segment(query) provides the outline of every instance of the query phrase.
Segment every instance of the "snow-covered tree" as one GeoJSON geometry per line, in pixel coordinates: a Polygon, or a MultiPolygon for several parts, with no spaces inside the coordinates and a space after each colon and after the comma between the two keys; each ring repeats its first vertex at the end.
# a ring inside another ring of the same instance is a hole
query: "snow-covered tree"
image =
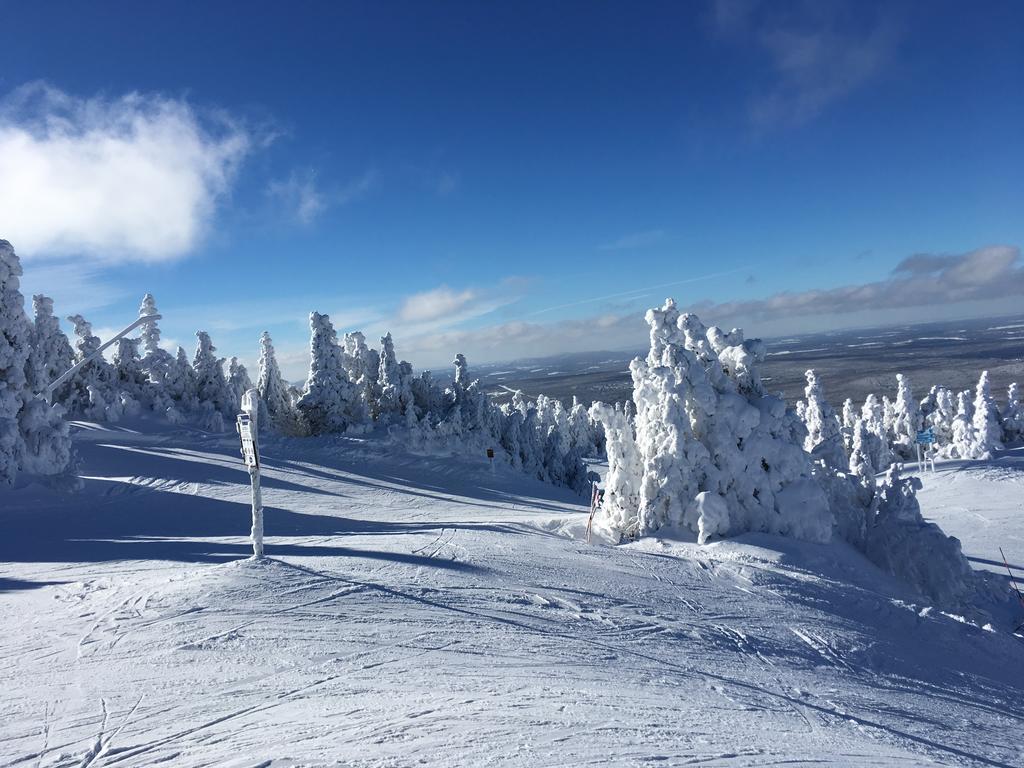
{"type": "Polygon", "coordinates": [[[204,429],[216,432],[225,431],[225,418],[233,419],[236,410],[223,370],[223,359],[215,356],[216,349],[213,345],[208,333],[204,331],[196,331],[197,345],[192,365],[195,376],[195,389],[199,419],[204,429]]]}
{"type": "Polygon", "coordinates": [[[953,423],[956,416],[956,409],[951,391],[947,387],[937,386],[932,388],[932,394],[934,398],[934,406],[925,421],[926,426],[932,429],[935,439],[935,447],[940,450],[952,443],[953,435],[953,423]]]}
{"type": "MultiPolygon", "coordinates": [[[[692,530],[702,542],[714,535],[730,535],[745,531],[766,531],[823,542],[831,537],[832,519],[826,496],[812,477],[810,460],[801,445],[805,430],[795,430],[782,399],[764,394],[758,368],[767,353],[761,340],[744,340],[742,332],[706,329],[695,315],[680,315],[671,298],[661,308],[647,311],[651,342],[649,357],[631,362],[636,410],[635,449],[639,457],[640,474],[616,481],[640,494],[635,507],[622,509],[621,502],[610,502],[607,492],[598,523],[615,535],[648,534],[662,527],[680,526],[692,530]]],[[[618,436],[605,424],[611,476],[611,459],[621,448],[612,444],[618,436]]],[[[614,467],[619,474],[628,470],[614,467]]]]}
{"type": "Polygon", "coordinates": [[[1021,393],[1018,385],[1015,381],[1009,385],[1007,395],[1007,403],[1001,414],[1003,430],[1006,443],[1012,445],[1024,440],[1024,407],[1021,402],[1021,393]]]}
{"type": "MultiPolygon", "coordinates": [[[[119,401],[113,385],[115,376],[111,365],[99,354],[80,369],[71,379],[69,383],[68,399],[63,403],[69,412],[82,414],[88,418],[103,421],[116,421],[120,415],[119,401]]],[[[80,362],[96,352],[102,344],[101,340],[92,333],[92,325],[79,314],[66,318],[73,324],[76,337],[75,348],[75,363],[80,362]]]]}
{"type": "Polygon", "coordinates": [[[636,534],[637,514],[640,504],[640,483],[643,473],[642,457],[635,441],[633,426],[620,405],[612,406],[595,401],[590,408],[591,416],[602,424],[606,437],[608,469],[604,482],[604,493],[598,524],[616,537],[631,536],[636,534]]]}
{"type": "Polygon", "coordinates": [[[895,450],[905,458],[910,457],[915,449],[916,436],[922,425],[922,421],[918,403],[914,400],[909,381],[903,374],[896,374],[898,388],[895,402],[892,405],[892,416],[890,432],[895,450]]]}
{"type": "Polygon", "coordinates": [[[845,469],[848,464],[848,458],[844,449],[840,423],[835,413],[825,397],[820,383],[812,369],[805,372],[807,383],[805,390],[806,404],[803,417],[808,433],[804,443],[804,448],[813,458],[823,461],[830,467],[837,470],[845,469]]]}
{"type": "Polygon", "coordinates": [[[295,410],[287,386],[282,377],[271,338],[268,332],[264,331],[260,340],[260,355],[256,388],[259,394],[261,403],[261,414],[259,420],[261,429],[269,426],[285,435],[297,435],[300,430],[295,410]]]}
{"type": "Polygon", "coordinates": [[[878,441],[872,441],[872,445],[878,451],[871,454],[871,462],[876,472],[885,471],[892,462],[892,456],[889,444],[889,436],[885,424],[884,407],[874,394],[869,394],[866,399],[861,411],[861,418],[864,422],[866,429],[877,437],[878,441]]]}
{"type": "Polygon", "coordinates": [[[343,363],[350,380],[358,391],[363,410],[373,418],[378,417],[380,394],[378,381],[381,364],[379,353],[366,344],[365,335],[361,332],[357,331],[345,334],[343,342],[343,363]]]}
{"type": "MultiPolygon", "coordinates": [[[[63,374],[74,364],[74,352],[67,338],[60,327],[59,320],[54,316],[52,299],[43,295],[35,295],[33,299],[34,319],[31,335],[31,350],[26,372],[29,389],[36,394],[43,392],[50,383],[63,374]]],[[[55,399],[59,401],[63,399],[63,393],[58,393],[55,399]]]]}
{"type": "Polygon", "coordinates": [[[231,396],[231,408],[236,411],[241,410],[241,403],[243,394],[253,387],[252,383],[245,366],[238,361],[237,357],[230,357],[227,385],[231,396]]]}
{"type": "Polygon", "coordinates": [[[842,424],[844,429],[853,430],[859,417],[855,404],[851,398],[846,398],[843,404],[842,417],[842,424]]]}
{"type": "Polygon", "coordinates": [[[882,420],[884,431],[884,436],[887,442],[892,443],[894,435],[893,428],[895,417],[895,405],[886,394],[882,396],[882,420]]]}
{"type": "Polygon", "coordinates": [[[411,367],[397,359],[391,334],[390,331],[380,338],[381,346],[377,384],[380,394],[378,416],[380,420],[386,423],[401,420],[413,404],[413,394],[411,386],[411,367]]]}
{"type": "Polygon", "coordinates": [[[305,430],[312,435],[342,432],[353,424],[352,412],[353,402],[358,403],[358,394],[350,381],[343,364],[342,351],[338,344],[336,332],[327,315],[312,311],[310,315],[311,338],[310,345],[311,358],[309,372],[304,389],[296,405],[305,430]]]}
{"type": "Polygon", "coordinates": [[[973,405],[973,434],[974,440],[970,458],[979,459],[988,459],[992,457],[993,451],[1002,449],[1002,436],[998,409],[991,394],[988,371],[983,371],[976,387],[976,393],[973,405]]]}
{"type": "MultiPolygon", "coordinates": [[[[151,386],[152,407],[157,411],[164,412],[173,405],[175,400],[180,400],[180,387],[175,386],[180,378],[180,373],[174,370],[176,361],[174,357],[160,346],[161,334],[157,320],[142,325],[140,337],[142,359],[140,364],[147,375],[151,386]]],[[[139,311],[140,317],[159,314],[154,297],[148,292],[143,298],[139,311]]]]}
{"type": "Polygon", "coordinates": [[[947,449],[942,452],[945,456],[953,458],[974,458],[974,449],[976,442],[973,421],[973,408],[969,391],[961,391],[957,397],[957,411],[952,424],[952,439],[947,449]]]}
{"type": "Polygon", "coordinates": [[[879,440],[877,436],[870,432],[862,419],[858,419],[854,426],[853,433],[852,449],[848,465],[849,473],[860,480],[864,485],[874,489],[876,471],[871,461],[874,448],[871,441],[879,440]]]}
{"type": "MultiPolygon", "coordinates": [[[[31,346],[34,330],[24,310],[24,299],[20,291],[21,266],[19,258],[9,242],[0,239],[0,484],[12,484],[20,472],[39,475],[57,475],[67,471],[71,458],[71,447],[67,424],[62,420],[63,409],[59,406],[50,406],[29,388],[26,372],[30,365],[31,346]]],[[[33,369],[33,375],[38,375],[38,370],[33,369]]]]}
{"type": "Polygon", "coordinates": [[[139,339],[123,337],[118,340],[113,359],[114,389],[129,396],[137,401],[148,399],[148,386],[149,380],[147,372],[144,370],[139,352],[139,339]]]}

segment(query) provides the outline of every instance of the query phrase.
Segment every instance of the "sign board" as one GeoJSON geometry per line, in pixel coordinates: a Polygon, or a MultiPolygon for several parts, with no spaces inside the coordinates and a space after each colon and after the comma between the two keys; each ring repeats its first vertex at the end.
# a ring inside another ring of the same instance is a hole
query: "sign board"
{"type": "Polygon", "coordinates": [[[487,453],[488,460],[489,459],[493,459],[495,455],[494,451],[492,448],[488,448],[486,453],[487,453]]]}
{"type": "Polygon", "coordinates": [[[252,422],[248,414],[239,414],[237,418],[237,428],[241,443],[241,451],[246,467],[251,468],[259,468],[259,458],[255,440],[252,428],[252,422]]]}
{"type": "Polygon", "coordinates": [[[935,441],[934,431],[930,428],[929,429],[918,432],[916,436],[916,442],[920,444],[927,445],[933,444],[935,441]]]}

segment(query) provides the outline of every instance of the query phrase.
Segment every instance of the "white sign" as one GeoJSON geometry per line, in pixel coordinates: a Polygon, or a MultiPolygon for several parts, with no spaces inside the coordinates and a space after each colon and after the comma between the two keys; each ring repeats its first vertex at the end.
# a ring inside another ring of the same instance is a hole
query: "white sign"
{"type": "Polygon", "coordinates": [[[241,451],[246,467],[253,468],[259,468],[259,458],[252,428],[252,423],[250,417],[246,414],[239,414],[237,420],[237,427],[241,443],[241,451]]]}

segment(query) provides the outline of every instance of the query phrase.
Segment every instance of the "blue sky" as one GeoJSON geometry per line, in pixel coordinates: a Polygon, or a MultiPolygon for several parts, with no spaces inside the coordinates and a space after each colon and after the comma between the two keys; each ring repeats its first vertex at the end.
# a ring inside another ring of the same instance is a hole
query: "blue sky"
{"type": "Polygon", "coordinates": [[[641,312],[670,294],[720,323],[739,324],[758,334],[1014,310],[1024,292],[1019,246],[1024,242],[1024,47],[1018,42],[1024,11],[1021,2],[965,3],[836,2],[550,3],[0,3],[6,42],[0,49],[0,236],[12,241],[25,265],[24,291],[53,294],[60,314],[80,311],[106,331],[133,319],[142,292],[153,291],[163,314],[165,336],[191,350],[196,328],[209,329],[222,354],[254,359],[260,330],[271,330],[289,376],[303,376],[309,310],[331,313],[339,330],[394,331],[399,352],[418,366],[439,366],[462,350],[472,362],[578,350],[641,346],[646,335],[641,312]],[[892,270],[917,253],[935,259],[892,270]]]}

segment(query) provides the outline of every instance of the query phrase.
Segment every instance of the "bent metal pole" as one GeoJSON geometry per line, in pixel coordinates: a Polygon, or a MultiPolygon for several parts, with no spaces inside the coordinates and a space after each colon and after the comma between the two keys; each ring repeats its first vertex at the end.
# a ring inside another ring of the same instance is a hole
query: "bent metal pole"
{"type": "Polygon", "coordinates": [[[99,347],[92,353],[77,363],[47,386],[37,397],[49,400],[54,390],[72,376],[75,372],[100,355],[106,349],[139,326],[162,319],[160,314],[143,315],[99,347]]]}

